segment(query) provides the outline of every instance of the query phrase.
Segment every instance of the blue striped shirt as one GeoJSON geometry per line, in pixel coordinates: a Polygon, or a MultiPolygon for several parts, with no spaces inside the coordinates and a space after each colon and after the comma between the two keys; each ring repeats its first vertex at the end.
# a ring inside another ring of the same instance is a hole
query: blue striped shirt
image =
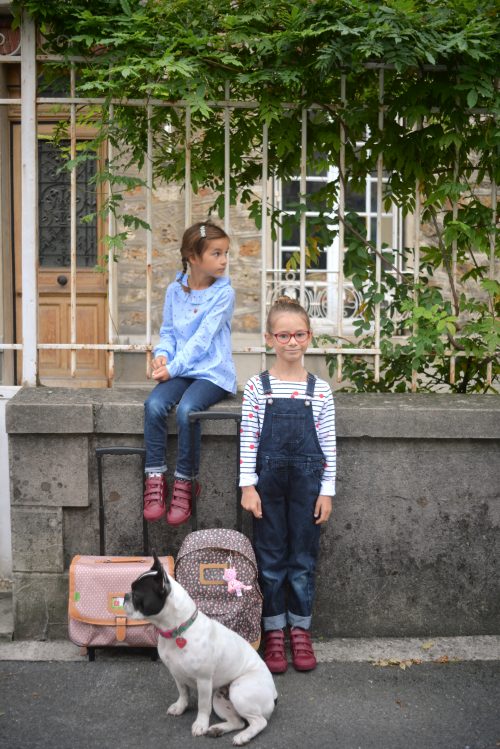
{"type": "Polygon", "coordinates": [[[166,291],[159,345],[154,348],[154,357],[162,355],[167,358],[167,368],[171,377],[185,377],[197,379],[205,379],[232,393],[236,393],[236,374],[231,352],[231,322],[234,306],[234,291],[227,277],[218,278],[208,289],[186,292],[178,281],[183,274],[179,272],[176,277],[176,281],[169,285],[166,291]]]}

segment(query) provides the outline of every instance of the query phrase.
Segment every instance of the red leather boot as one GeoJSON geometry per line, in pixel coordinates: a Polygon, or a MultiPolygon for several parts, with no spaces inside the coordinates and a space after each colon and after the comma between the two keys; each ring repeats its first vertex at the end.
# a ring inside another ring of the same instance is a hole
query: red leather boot
{"type": "Polygon", "coordinates": [[[312,670],[316,667],[317,663],[314,653],[311,640],[310,631],[297,627],[292,627],[290,631],[290,640],[292,656],[292,663],[296,670],[301,671],[307,671],[312,670]]]}
{"type": "MultiPolygon", "coordinates": [[[[191,496],[192,486],[191,480],[187,480],[176,478],[173,487],[171,504],[167,514],[167,523],[173,526],[178,526],[188,521],[191,516],[192,508],[191,496]]],[[[200,485],[196,481],[196,498],[200,493],[200,485]]]]}
{"type": "Polygon", "coordinates": [[[264,635],[264,660],[270,671],[275,674],[284,673],[287,669],[288,665],[285,652],[285,637],[283,629],[266,631],[264,635]]]}
{"type": "Polygon", "coordinates": [[[146,475],[144,494],[144,518],[149,521],[156,521],[163,517],[166,513],[166,506],[167,484],[164,474],[159,475],[146,475]]]}

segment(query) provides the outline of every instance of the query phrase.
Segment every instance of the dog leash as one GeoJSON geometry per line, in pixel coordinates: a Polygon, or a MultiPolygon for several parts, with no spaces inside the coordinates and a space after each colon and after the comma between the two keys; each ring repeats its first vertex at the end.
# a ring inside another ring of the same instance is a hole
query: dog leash
{"type": "Polygon", "coordinates": [[[167,639],[171,639],[175,638],[176,646],[183,649],[187,643],[187,640],[181,636],[193,623],[197,617],[198,613],[198,609],[197,607],[191,617],[176,628],[168,630],[163,630],[156,628],[159,635],[167,639]]]}

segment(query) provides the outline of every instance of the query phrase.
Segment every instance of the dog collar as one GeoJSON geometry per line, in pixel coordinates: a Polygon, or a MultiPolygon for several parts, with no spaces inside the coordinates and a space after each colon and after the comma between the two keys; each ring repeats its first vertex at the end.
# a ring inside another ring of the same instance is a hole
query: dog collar
{"type": "Polygon", "coordinates": [[[198,614],[198,610],[197,607],[189,619],[182,623],[176,628],[168,630],[162,630],[158,628],[157,629],[159,635],[167,639],[171,639],[175,638],[176,644],[181,650],[187,643],[186,639],[181,636],[194,622],[198,614]]]}

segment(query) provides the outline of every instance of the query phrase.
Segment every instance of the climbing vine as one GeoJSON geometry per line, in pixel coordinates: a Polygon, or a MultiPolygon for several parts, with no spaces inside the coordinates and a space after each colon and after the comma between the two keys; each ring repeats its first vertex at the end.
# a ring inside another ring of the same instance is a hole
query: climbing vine
{"type": "MultiPolygon", "coordinates": [[[[97,126],[97,137],[80,151],[76,160],[92,158],[100,142],[111,141],[121,165],[143,166],[148,124],[147,108],[119,106],[120,99],[148,98],[153,103],[150,122],[153,131],[155,179],[184,183],[185,107],[162,108],[153,104],[156,99],[189,105],[193,138],[191,154],[193,190],[209,186],[215,193],[214,210],[223,213],[224,126],[222,110],[213,104],[224,99],[228,86],[231,99],[255,103],[254,107],[231,110],[231,202],[244,202],[258,225],[262,209],[252,187],[261,177],[260,152],[264,122],[269,127],[269,173],[284,180],[299,173],[301,110],[309,110],[307,151],[310,170],[340,163],[341,133],[345,142],[345,168],[313,197],[319,215],[308,235],[308,262],[314,264],[339,231],[338,205],[340,184],[361,192],[381,153],[386,179],[384,205],[396,204],[404,216],[414,215],[418,193],[421,222],[430,241],[421,247],[418,268],[410,237],[400,266],[395,269],[393,247],[382,247],[380,280],[375,273],[377,251],[354,213],[344,216],[345,252],[344,275],[363,296],[363,314],[357,325],[357,340],[328,337],[329,345],[374,346],[373,321],[377,304],[381,304],[381,373],[377,379],[371,358],[345,356],[343,374],[348,388],[364,391],[442,390],[461,392],[497,392],[500,375],[500,302],[498,228],[491,184],[499,181],[499,15],[495,0],[389,0],[383,3],[358,0],[214,0],[107,0],[26,0],[15,7],[33,14],[44,36],[44,47],[68,60],[78,57],[77,95],[104,98],[107,103],[97,114],[88,107],[81,115],[97,126]],[[379,126],[379,66],[384,66],[383,127],[379,126]],[[346,80],[345,96],[341,96],[341,74],[346,80]]],[[[120,213],[121,191],[141,182],[109,163],[97,178],[112,183],[112,197],[103,210],[120,213]]],[[[269,206],[271,227],[290,231],[305,207],[299,200],[292,218],[269,206]]],[[[121,215],[126,229],[143,223],[137,217],[121,215]]],[[[115,250],[126,240],[126,231],[108,240],[115,250]]],[[[47,75],[59,75],[67,65],[46,66],[47,75]]],[[[337,365],[336,356],[329,360],[332,375],[337,365]]]]}

